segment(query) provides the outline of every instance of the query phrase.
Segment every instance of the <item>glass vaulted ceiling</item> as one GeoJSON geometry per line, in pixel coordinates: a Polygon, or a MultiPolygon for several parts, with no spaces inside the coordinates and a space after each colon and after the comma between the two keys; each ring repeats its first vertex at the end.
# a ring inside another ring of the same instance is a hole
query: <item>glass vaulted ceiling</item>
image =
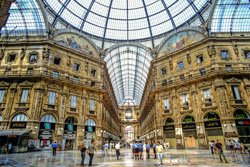
{"type": "Polygon", "coordinates": [[[121,46],[114,49],[108,53],[104,59],[107,64],[107,66],[110,76],[112,84],[118,104],[121,105],[138,105],[140,104],[149,69],[150,67],[150,63],[153,58],[151,54],[146,50],[137,46],[121,46]]]}
{"type": "Polygon", "coordinates": [[[191,20],[197,17],[200,23],[204,23],[204,19],[201,13],[202,13],[211,0],[42,0],[45,4],[48,10],[55,14],[52,23],[54,27],[59,20],[67,23],[79,30],[103,39],[120,40],[127,40],[150,39],[153,41],[153,38],[177,28],[191,20]]]}

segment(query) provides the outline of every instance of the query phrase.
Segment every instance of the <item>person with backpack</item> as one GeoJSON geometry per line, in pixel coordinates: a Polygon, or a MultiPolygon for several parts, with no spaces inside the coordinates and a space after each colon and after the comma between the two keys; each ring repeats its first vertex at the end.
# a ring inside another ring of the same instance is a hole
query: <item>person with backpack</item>
{"type": "Polygon", "coordinates": [[[81,165],[85,166],[84,165],[84,162],[86,154],[87,149],[83,143],[81,146],[80,153],[81,151],[81,159],[82,157],[81,161],[81,165]]]}

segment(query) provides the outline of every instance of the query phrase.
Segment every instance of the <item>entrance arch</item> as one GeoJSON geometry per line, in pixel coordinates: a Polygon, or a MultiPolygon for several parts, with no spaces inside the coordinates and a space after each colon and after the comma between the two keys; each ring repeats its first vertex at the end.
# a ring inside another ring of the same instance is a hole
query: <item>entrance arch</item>
{"type": "Polygon", "coordinates": [[[238,109],[234,112],[235,124],[239,137],[239,142],[241,142],[245,144],[247,143],[248,145],[250,142],[250,115],[248,113],[241,109],[238,109]]]}
{"type": "Polygon", "coordinates": [[[125,142],[130,143],[135,139],[135,131],[133,126],[129,125],[127,125],[124,130],[125,132],[124,131],[124,136],[125,142]]]}
{"type": "Polygon", "coordinates": [[[92,140],[94,140],[96,137],[96,132],[95,134],[96,130],[96,124],[95,120],[90,118],[91,119],[87,119],[85,123],[85,129],[84,133],[85,131],[84,138],[84,142],[86,146],[90,145],[92,140]]]}
{"type": "Polygon", "coordinates": [[[167,144],[169,148],[173,148],[176,147],[176,143],[175,130],[174,120],[171,118],[167,118],[164,124],[164,142],[167,143],[167,144]]]}
{"type": "Polygon", "coordinates": [[[203,119],[204,119],[205,132],[207,141],[207,147],[209,144],[209,142],[213,141],[215,142],[218,138],[222,142],[223,146],[225,146],[223,133],[221,123],[220,118],[218,114],[214,112],[209,112],[205,114],[203,119]]]}
{"type": "Polygon", "coordinates": [[[71,116],[69,117],[67,117],[65,121],[64,127],[63,144],[62,144],[66,151],[67,150],[72,150],[76,148],[77,134],[77,126],[78,120],[75,118],[71,116]]]}
{"type": "Polygon", "coordinates": [[[196,148],[198,145],[197,134],[196,130],[196,126],[194,117],[190,115],[186,115],[183,120],[182,123],[183,136],[184,138],[185,148],[196,148]]]}

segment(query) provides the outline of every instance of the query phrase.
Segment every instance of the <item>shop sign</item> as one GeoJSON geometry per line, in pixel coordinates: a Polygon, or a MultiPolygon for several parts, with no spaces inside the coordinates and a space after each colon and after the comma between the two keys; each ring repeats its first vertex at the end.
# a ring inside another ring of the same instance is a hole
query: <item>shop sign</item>
{"type": "Polygon", "coordinates": [[[26,128],[26,126],[27,122],[11,122],[10,127],[12,129],[22,129],[26,128]]]}
{"type": "Polygon", "coordinates": [[[175,129],[174,125],[165,125],[164,127],[164,131],[174,131],[175,129]]]}
{"type": "Polygon", "coordinates": [[[243,119],[241,120],[236,120],[236,126],[250,126],[250,119],[243,119]]]}
{"type": "Polygon", "coordinates": [[[68,139],[75,139],[76,137],[75,133],[73,132],[75,131],[66,131],[63,136],[63,138],[68,139]]]}
{"type": "Polygon", "coordinates": [[[219,119],[218,121],[208,121],[204,122],[205,126],[205,128],[212,128],[217,127],[221,127],[221,123],[219,119]]]}
{"type": "Polygon", "coordinates": [[[90,133],[86,132],[85,135],[85,139],[87,139],[91,140],[93,137],[92,133],[90,133]]]}
{"type": "Polygon", "coordinates": [[[182,129],[196,129],[196,127],[195,123],[190,123],[186,124],[182,124],[182,129]]]}
{"type": "Polygon", "coordinates": [[[40,130],[39,133],[39,138],[42,139],[52,139],[52,131],[48,130],[40,130]]]}

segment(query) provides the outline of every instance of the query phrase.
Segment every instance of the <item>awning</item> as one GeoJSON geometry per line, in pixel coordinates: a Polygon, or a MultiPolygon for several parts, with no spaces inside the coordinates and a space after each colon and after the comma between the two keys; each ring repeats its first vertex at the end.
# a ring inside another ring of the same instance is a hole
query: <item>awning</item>
{"type": "Polygon", "coordinates": [[[31,130],[0,130],[0,136],[14,136],[12,135],[17,136],[21,136],[29,133],[31,130]]]}

